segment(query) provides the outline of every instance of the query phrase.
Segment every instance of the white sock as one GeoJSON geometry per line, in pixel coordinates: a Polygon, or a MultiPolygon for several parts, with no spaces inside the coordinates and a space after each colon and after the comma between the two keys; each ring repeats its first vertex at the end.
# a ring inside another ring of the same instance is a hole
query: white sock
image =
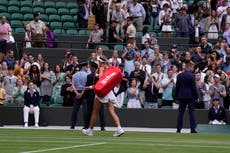
{"type": "Polygon", "coordinates": [[[122,129],[121,126],[118,126],[117,129],[120,130],[122,129]]]}

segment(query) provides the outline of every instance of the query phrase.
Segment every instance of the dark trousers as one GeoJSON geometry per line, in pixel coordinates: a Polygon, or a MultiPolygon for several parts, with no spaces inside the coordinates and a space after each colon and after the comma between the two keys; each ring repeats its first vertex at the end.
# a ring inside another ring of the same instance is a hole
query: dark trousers
{"type": "Polygon", "coordinates": [[[84,94],[80,99],[76,99],[75,96],[73,102],[73,107],[71,119],[71,127],[74,127],[76,125],[78,117],[78,112],[80,107],[82,106],[83,114],[84,125],[85,127],[85,123],[87,111],[87,104],[84,98],[84,94]]]}
{"type": "MultiPolygon", "coordinates": [[[[87,111],[85,123],[84,128],[86,128],[86,130],[89,126],[92,113],[93,109],[94,101],[94,99],[88,99],[87,102],[87,111]]],[[[104,129],[105,125],[105,121],[104,110],[104,106],[102,103],[102,105],[99,112],[100,125],[101,129],[104,129]]]]}
{"type": "Polygon", "coordinates": [[[179,108],[178,112],[177,125],[177,131],[181,131],[183,123],[183,118],[186,107],[188,105],[189,114],[190,120],[190,125],[191,131],[194,131],[196,127],[195,119],[194,110],[195,110],[194,107],[194,102],[195,104],[194,100],[179,100],[179,108]]]}

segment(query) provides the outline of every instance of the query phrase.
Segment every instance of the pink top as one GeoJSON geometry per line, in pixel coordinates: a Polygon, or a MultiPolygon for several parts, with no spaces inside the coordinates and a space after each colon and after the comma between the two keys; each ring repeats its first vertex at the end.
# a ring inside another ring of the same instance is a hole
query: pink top
{"type": "Polygon", "coordinates": [[[7,23],[4,24],[0,23],[0,40],[8,40],[9,34],[9,32],[13,31],[11,30],[11,26],[7,23]]]}

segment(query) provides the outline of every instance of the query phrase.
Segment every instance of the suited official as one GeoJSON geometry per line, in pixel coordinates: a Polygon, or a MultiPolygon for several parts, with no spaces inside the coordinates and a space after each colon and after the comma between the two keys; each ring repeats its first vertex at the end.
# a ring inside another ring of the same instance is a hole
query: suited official
{"type": "Polygon", "coordinates": [[[191,133],[197,133],[195,129],[196,127],[194,111],[195,107],[194,108],[195,102],[198,98],[198,94],[195,80],[195,76],[192,72],[194,69],[194,63],[190,62],[189,62],[187,63],[186,64],[186,70],[178,75],[177,78],[175,96],[176,94],[176,98],[179,102],[179,106],[177,122],[177,133],[180,133],[182,128],[183,120],[184,113],[187,106],[188,105],[189,114],[190,118],[190,125],[191,133]]]}
{"type": "MultiPolygon", "coordinates": [[[[94,102],[95,96],[94,90],[93,89],[93,85],[95,85],[98,80],[98,77],[96,77],[96,70],[98,69],[98,65],[94,62],[90,62],[90,67],[91,73],[87,76],[86,89],[85,93],[87,101],[87,112],[85,122],[84,128],[87,129],[89,128],[89,125],[93,109],[94,102]]],[[[102,105],[102,106],[99,113],[100,121],[101,130],[105,130],[105,122],[104,109],[104,105],[102,105]]]]}
{"type": "Polygon", "coordinates": [[[84,1],[79,7],[77,14],[78,14],[78,18],[79,28],[87,28],[88,26],[88,21],[89,15],[90,13],[88,4],[88,0],[84,0],[84,1]]]}

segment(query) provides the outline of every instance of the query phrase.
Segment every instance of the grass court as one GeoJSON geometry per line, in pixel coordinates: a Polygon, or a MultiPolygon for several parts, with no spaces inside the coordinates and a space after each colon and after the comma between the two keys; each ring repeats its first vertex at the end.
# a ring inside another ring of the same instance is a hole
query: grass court
{"type": "Polygon", "coordinates": [[[3,153],[72,153],[230,153],[230,135],[226,134],[204,134],[166,133],[144,132],[127,132],[121,137],[112,137],[114,131],[94,131],[94,136],[90,137],[83,135],[80,130],[58,130],[36,129],[0,129],[0,152],[3,153]]]}

